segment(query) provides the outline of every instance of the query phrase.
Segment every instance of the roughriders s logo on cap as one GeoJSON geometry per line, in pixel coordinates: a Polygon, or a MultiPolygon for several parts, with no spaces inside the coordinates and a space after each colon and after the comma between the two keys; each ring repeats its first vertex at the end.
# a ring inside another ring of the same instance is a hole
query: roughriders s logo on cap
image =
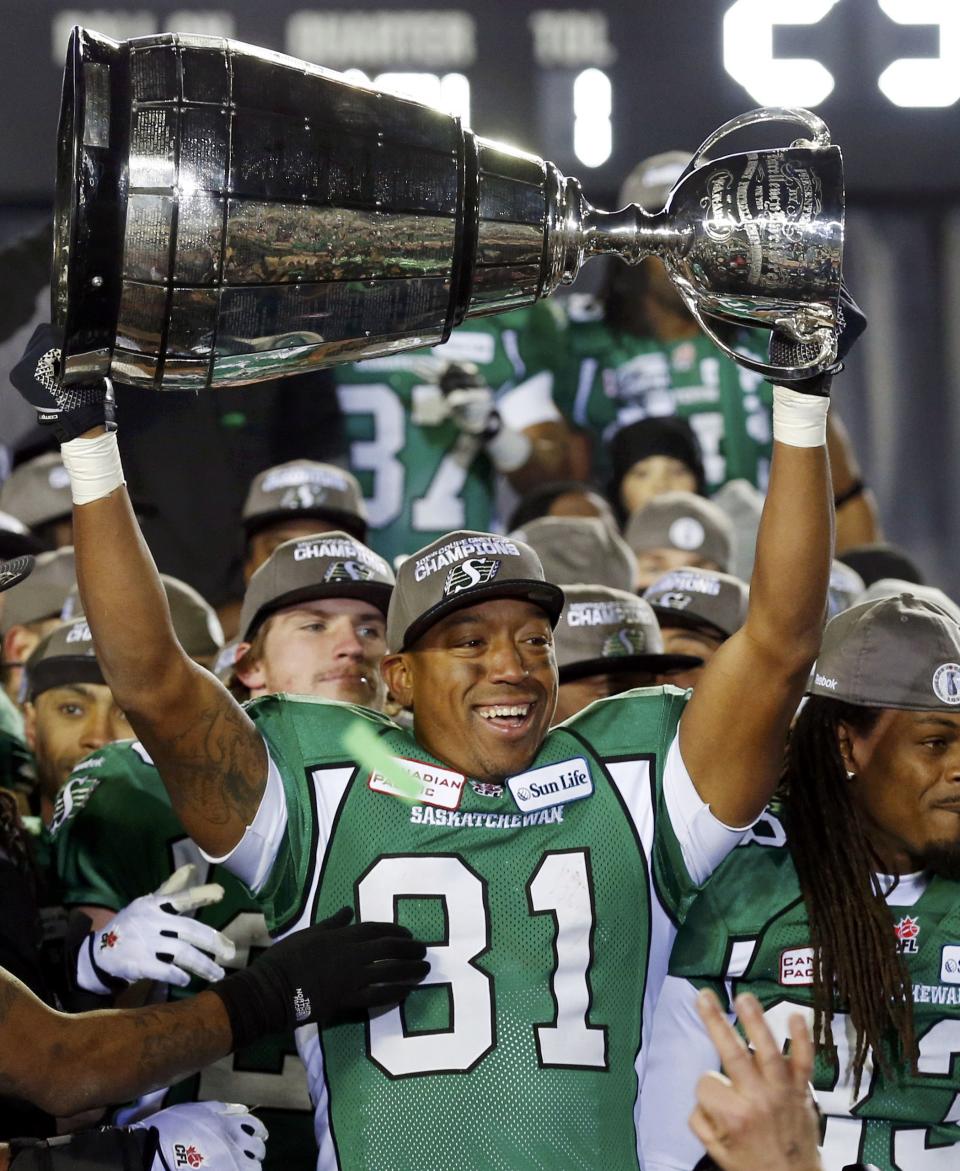
{"type": "Polygon", "coordinates": [[[373,577],[373,570],[357,561],[337,561],[324,572],[324,582],[366,581],[373,577]]]}
{"type": "Polygon", "coordinates": [[[489,582],[494,579],[499,571],[501,562],[497,560],[482,558],[471,558],[450,569],[444,585],[443,596],[450,596],[489,582]]]}
{"type": "Polygon", "coordinates": [[[703,545],[706,535],[703,525],[694,517],[687,516],[677,518],[670,526],[668,533],[668,538],[671,544],[678,549],[688,551],[699,549],[703,545]]]}
{"type": "Polygon", "coordinates": [[[602,652],[602,657],[620,657],[643,653],[645,646],[644,632],[635,627],[624,627],[611,633],[603,643],[602,652]]]}
{"type": "Polygon", "coordinates": [[[673,591],[655,597],[655,604],[660,607],[678,610],[685,610],[691,603],[693,599],[690,595],[673,591]]]}
{"type": "Polygon", "coordinates": [[[202,1166],[205,1160],[203,1155],[196,1146],[192,1144],[188,1146],[179,1143],[174,1145],[175,1167],[178,1168],[185,1167],[196,1168],[202,1166]]]}
{"type": "Polygon", "coordinates": [[[935,694],[942,702],[952,706],[960,705],[960,664],[954,663],[945,663],[938,667],[933,676],[932,685],[935,694]]]}
{"type": "Polygon", "coordinates": [[[119,941],[119,934],[114,930],[102,933],[100,941],[100,950],[115,947],[119,941]]]}

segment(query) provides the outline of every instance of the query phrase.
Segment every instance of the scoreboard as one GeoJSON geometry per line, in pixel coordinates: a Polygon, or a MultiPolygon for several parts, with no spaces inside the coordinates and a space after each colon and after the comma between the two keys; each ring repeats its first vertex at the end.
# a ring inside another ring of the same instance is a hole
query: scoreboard
{"type": "Polygon", "coordinates": [[[4,106],[0,202],[50,202],[60,78],[69,29],[78,22],[120,39],[166,31],[205,32],[259,44],[411,94],[460,113],[478,133],[510,142],[556,162],[564,172],[581,177],[588,199],[609,205],[623,176],[646,155],[677,147],[693,150],[720,122],[758,105],[800,105],[817,110],[844,149],[851,194],[912,200],[960,195],[960,0],[587,0],[581,5],[540,0],[466,0],[443,4],[421,0],[359,0],[307,4],[299,0],[112,1],[86,7],[42,0],[2,0],[5,35],[0,44],[4,106]]]}

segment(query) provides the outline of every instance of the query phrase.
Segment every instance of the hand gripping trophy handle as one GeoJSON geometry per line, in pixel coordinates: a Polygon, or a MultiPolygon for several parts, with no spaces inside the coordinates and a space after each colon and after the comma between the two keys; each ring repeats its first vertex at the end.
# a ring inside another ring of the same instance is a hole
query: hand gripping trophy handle
{"type": "Polygon", "coordinates": [[[834,363],[843,238],[843,180],[841,155],[819,118],[801,110],[760,110],[729,122],[706,140],[660,213],[649,215],[634,205],[613,213],[597,211],[553,164],[477,136],[450,115],[291,58],[220,38],[169,34],[118,42],[78,27],[71,36],[61,104],[52,292],[54,320],[64,333],[62,371],[66,383],[104,376],[149,389],[187,389],[239,385],[442,342],[463,319],[528,305],[574,279],[586,258],[610,253],[629,263],[660,256],[689,309],[710,337],[737,362],[777,380],[807,378],[834,363]],[[722,325],[776,330],[802,343],[803,365],[783,368],[737,352],[717,331],[722,325]],[[706,162],[706,153],[736,129],[776,120],[800,123],[810,137],[783,149],[752,151],[706,162]]]}

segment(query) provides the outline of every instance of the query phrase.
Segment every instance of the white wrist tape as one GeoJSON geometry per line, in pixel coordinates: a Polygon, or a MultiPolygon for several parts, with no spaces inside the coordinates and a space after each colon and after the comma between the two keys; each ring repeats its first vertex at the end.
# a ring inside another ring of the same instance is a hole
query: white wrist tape
{"type": "Polygon", "coordinates": [[[826,425],[829,402],[827,397],[807,394],[780,386],[773,386],[773,440],[787,445],[806,448],[824,446],[826,442],[826,425]]]}
{"type": "Polygon", "coordinates": [[[532,447],[532,443],[529,437],[504,425],[497,434],[485,444],[485,450],[497,471],[504,474],[508,474],[520,468],[528,461],[532,447]]]}
{"type": "Polygon", "coordinates": [[[93,438],[76,438],[61,445],[61,457],[70,477],[73,503],[79,506],[106,497],[125,483],[119,452],[116,432],[112,431],[93,438]]]}

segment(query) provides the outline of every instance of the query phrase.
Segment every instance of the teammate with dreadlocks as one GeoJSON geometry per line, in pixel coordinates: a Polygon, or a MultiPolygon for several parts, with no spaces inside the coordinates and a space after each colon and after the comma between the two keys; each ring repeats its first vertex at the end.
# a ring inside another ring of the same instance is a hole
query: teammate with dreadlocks
{"type": "Polygon", "coordinates": [[[960,624],[944,609],[907,593],[850,608],[828,624],[809,697],[792,731],[780,789],[780,817],[768,814],[716,872],[681,927],[671,958],[672,975],[658,1007],[641,1131],[647,1171],[692,1168],[703,1150],[683,1125],[694,1103],[694,1083],[709,1061],[710,1047],[694,1010],[695,988],[711,987],[731,1013],[735,995],[749,990],[759,999],[779,1044],[786,1042],[789,1015],[800,1010],[812,1024],[817,1053],[813,1081],[824,1122],[822,1158],[827,1171],[863,1160],[885,1171],[956,1167],[960,1149],[960,1130],[955,1123],[960,1071],[953,1057],[960,1047],[960,624]]]}

